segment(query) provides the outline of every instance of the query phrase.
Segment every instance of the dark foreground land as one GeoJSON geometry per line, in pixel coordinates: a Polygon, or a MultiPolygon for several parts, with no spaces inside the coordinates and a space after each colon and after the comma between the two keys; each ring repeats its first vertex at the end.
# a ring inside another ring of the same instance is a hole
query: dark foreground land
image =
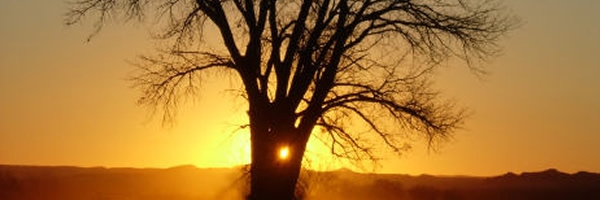
{"type": "MultiPolygon", "coordinates": [[[[109,200],[156,200],[160,199],[179,200],[220,199],[242,199],[245,181],[242,168],[224,169],[199,169],[192,166],[185,166],[163,169],[105,168],[53,167],[0,165],[0,200],[31,199],[64,200],[104,199],[109,200]]],[[[328,172],[304,172],[301,186],[306,192],[306,199],[389,199],[412,200],[557,200],[600,200],[600,174],[585,172],[567,174],[552,169],[540,172],[516,174],[510,173],[493,177],[439,177],[424,175],[418,176],[379,174],[364,174],[343,170],[328,172]]]]}

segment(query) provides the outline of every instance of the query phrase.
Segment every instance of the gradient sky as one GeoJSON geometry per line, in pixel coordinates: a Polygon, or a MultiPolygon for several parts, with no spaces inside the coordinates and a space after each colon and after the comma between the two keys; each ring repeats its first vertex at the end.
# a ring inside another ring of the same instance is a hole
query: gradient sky
{"type": "MultiPolygon", "coordinates": [[[[2,0],[0,4],[0,164],[103,166],[116,167],[168,167],[190,163],[199,167],[224,167],[249,161],[243,156],[248,147],[243,131],[231,133],[245,119],[243,102],[234,101],[235,94],[222,91],[229,80],[216,76],[206,82],[200,98],[180,107],[176,124],[171,127],[162,127],[159,118],[150,118],[149,109],[134,104],[139,94],[125,79],[135,69],[129,64],[137,55],[153,52],[154,41],[149,40],[146,26],[110,22],[89,44],[85,42],[88,34],[92,32],[91,23],[66,27],[61,23],[68,6],[63,0],[2,0]]],[[[523,26],[509,35],[502,43],[504,54],[488,64],[489,76],[479,79],[462,66],[453,66],[439,71],[436,84],[446,97],[454,99],[474,112],[465,125],[465,129],[457,132],[453,140],[443,145],[438,151],[430,152],[420,142],[414,143],[414,148],[398,159],[388,155],[376,172],[388,173],[464,175],[495,175],[507,172],[535,171],[553,168],[569,172],[584,170],[600,172],[600,32],[600,1],[592,0],[565,1],[561,0],[506,0],[505,5],[523,20],[523,26]]],[[[315,167],[328,166],[327,162],[316,162],[315,167]]]]}

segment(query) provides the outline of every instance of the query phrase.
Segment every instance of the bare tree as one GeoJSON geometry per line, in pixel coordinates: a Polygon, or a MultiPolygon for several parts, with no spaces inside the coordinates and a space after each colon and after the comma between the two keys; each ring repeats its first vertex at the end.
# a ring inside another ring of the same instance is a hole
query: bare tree
{"type": "Polygon", "coordinates": [[[147,20],[147,13],[162,30],[156,37],[171,44],[156,55],[142,57],[141,72],[133,77],[134,84],[144,92],[138,103],[153,106],[163,111],[166,120],[170,120],[179,98],[193,94],[201,80],[201,74],[212,69],[222,68],[217,73],[234,72],[244,86],[244,96],[248,103],[249,126],[251,134],[251,183],[249,199],[293,199],[302,159],[309,138],[313,132],[330,147],[332,154],[351,159],[375,159],[371,146],[363,142],[363,138],[375,138],[395,152],[401,152],[405,147],[404,137],[415,134],[424,136],[429,143],[448,137],[464,121],[464,112],[448,101],[444,101],[430,86],[431,72],[453,57],[457,58],[476,72],[481,72],[480,64],[499,50],[497,42],[508,31],[515,27],[515,22],[495,1],[439,0],[255,0],[75,0],[66,19],[67,24],[77,23],[90,14],[95,18],[96,33],[112,17],[124,20],[147,20]],[[222,51],[205,48],[206,33],[214,28],[222,40],[222,51]],[[290,155],[284,160],[277,155],[285,147],[290,155]]]}

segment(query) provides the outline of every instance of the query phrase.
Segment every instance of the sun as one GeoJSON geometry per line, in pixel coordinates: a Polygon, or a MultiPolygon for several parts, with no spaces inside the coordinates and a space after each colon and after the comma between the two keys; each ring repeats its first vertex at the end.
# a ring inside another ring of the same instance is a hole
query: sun
{"type": "Polygon", "coordinates": [[[283,147],[281,147],[279,151],[279,158],[283,160],[286,160],[289,156],[289,147],[285,146],[283,147]]]}

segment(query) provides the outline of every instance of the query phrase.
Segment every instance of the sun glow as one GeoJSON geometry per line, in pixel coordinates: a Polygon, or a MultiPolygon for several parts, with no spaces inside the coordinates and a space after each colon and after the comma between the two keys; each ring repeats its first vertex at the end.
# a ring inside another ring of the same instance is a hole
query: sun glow
{"type": "Polygon", "coordinates": [[[279,158],[283,160],[286,160],[288,158],[289,154],[289,148],[286,146],[282,147],[281,147],[279,151],[279,158]]]}
{"type": "MultiPolygon", "coordinates": [[[[247,165],[251,163],[251,143],[249,130],[245,129],[237,130],[232,134],[223,134],[223,145],[219,145],[219,153],[207,153],[207,155],[203,161],[199,161],[197,165],[209,167],[206,163],[218,163],[219,166],[227,167],[232,166],[247,165]]],[[[342,167],[353,168],[342,160],[331,155],[331,150],[318,139],[314,136],[319,133],[319,129],[312,131],[314,132],[307,144],[303,157],[303,167],[309,168],[309,169],[322,171],[338,169],[342,167]]],[[[278,161],[285,162],[291,159],[293,149],[287,144],[280,143],[277,147],[273,149],[273,155],[278,161]]]]}

